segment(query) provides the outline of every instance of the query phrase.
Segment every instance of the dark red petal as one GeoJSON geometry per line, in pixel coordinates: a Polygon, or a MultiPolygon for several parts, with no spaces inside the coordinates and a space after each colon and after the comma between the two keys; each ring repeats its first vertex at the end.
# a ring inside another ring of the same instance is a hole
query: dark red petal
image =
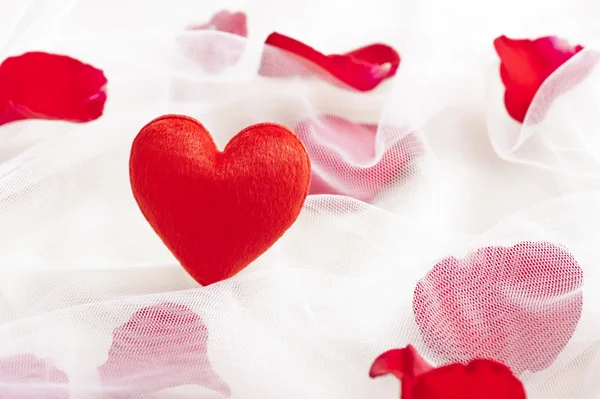
{"type": "Polygon", "coordinates": [[[166,388],[192,384],[199,385],[229,396],[230,388],[216,373],[211,366],[207,352],[208,330],[198,315],[185,306],[171,303],[166,303],[143,308],[132,315],[129,321],[116,329],[113,334],[113,341],[106,362],[97,369],[102,382],[114,389],[122,388],[132,395],[144,395],[166,388]]]}
{"type": "Polygon", "coordinates": [[[247,37],[248,33],[247,22],[247,17],[245,13],[241,12],[231,12],[226,10],[222,10],[214,15],[209,22],[199,25],[189,27],[188,30],[215,30],[225,32],[244,37],[247,37]]]}
{"type": "MultiPolygon", "coordinates": [[[[265,43],[293,54],[314,67],[320,68],[355,89],[362,91],[369,91],[378,86],[382,81],[395,75],[400,63],[400,56],[392,47],[382,44],[375,44],[360,48],[345,54],[326,55],[299,41],[278,33],[272,33],[267,39],[265,43]]],[[[276,77],[289,77],[298,75],[297,71],[276,65],[272,65],[263,57],[259,73],[263,76],[276,77]]],[[[322,71],[315,70],[312,74],[317,74],[322,71]]]]}
{"type": "Polygon", "coordinates": [[[102,115],[106,98],[106,88],[107,80],[102,71],[70,57],[42,52],[30,52],[22,55],[8,58],[0,65],[0,125],[13,121],[27,119],[54,119],[75,122],[87,122],[97,119],[102,115]]]}
{"type": "Polygon", "coordinates": [[[454,364],[438,368],[422,375],[416,379],[412,392],[412,399],[525,399],[526,395],[522,384],[505,365],[489,360],[477,359],[465,366],[461,364],[454,364]]]}
{"type": "Polygon", "coordinates": [[[429,347],[452,363],[463,363],[476,358],[492,359],[503,363],[519,374],[526,370],[534,372],[542,370],[550,366],[572,337],[581,315],[583,302],[582,288],[583,282],[583,271],[571,253],[564,248],[547,242],[524,242],[512,247],[483,247],[462,260],[451,257],[441,260],[416,285],[412,308],[422,336],[429,347]]]}
{"type": "Polygon", "coordinates": [[[510,39],[505,36],[500,36],[494,40],[494,46],[501,61],[500,72],[501,78],[506,90],[505,103],[509,115],[519,122],[523,122],[528,109],[536,93],[544,81],[558,68],[584,47],[578,46],[572,46],[562,39],[555,37],[543,37],[535,40],[521,39],[510,39]]]}
{"type": "Polygon", "coordinates": [[[29,353],[0,358],[0,399],[27,399],[32,398],[69,399],[68,375],[54,366],[53,362],[39,358],[29,353]]]}
{"type": "Polygon", "coordinates": [[[320,115],[316,118],[304,120],[295,127],[295,132],[303,142],[310,156],[313,167],[310,194],[330,194],[347,195],[366,202],[371,202],[377,194],[406,168],[410,161],[422,153],[422,148],[416,135],[406,129],[393,128],[392,136],[396,137],[396,141],[389,144],[377,162],[373,163],[376,156],[376,145],[377,125],[355,123],[333,115],[320,115]]]}

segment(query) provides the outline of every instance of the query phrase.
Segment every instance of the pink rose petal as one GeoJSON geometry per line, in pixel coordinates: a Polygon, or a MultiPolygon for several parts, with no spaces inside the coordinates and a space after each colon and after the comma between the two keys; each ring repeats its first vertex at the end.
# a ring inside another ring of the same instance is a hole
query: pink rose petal
{"type": "Polygon", "coordinates": [[[113,342],[108,355],[108,359],[98,370],[101,381],[106,385],[116,388],[121,387],[131,394],[142,395],[168,388],[191,384],[203,386],[226,396],[230,396],[230,388],[212,368],[207,352],[208,330],[199,316],[185,306],[171,303],[165,303],[143,308],[134,313],[128,322],[117,328],[113,334],[113,342]]]}
{"type": "Polygon", "coordinates": [[[247,20],[246,14],[242,12],[231,12],[227,10],[223,10],[212,16],[211,20],[206,23],[189,27],[190,30],[215,30],[229,33],[243,37],[248,37],[247,20]]]}
{"type": "MultiPolygon", "coordinates": [[[[230,66],[236,64],[241,58],[245,49],[245,43],[232,38],[211,36],[209,37],[202,36],[200,37],[186,37],[181,40],[187,54],[191,58],[203,67],[207,72],[215,74],[230,66]]],[[[206,23],[189,27],[188,30],[194,31],[201,30],[213,30],[227,33],[246,38],[248,34],[246,14],[242,12],[232,12],[224,10],[217,13],[206,23]]]]}
{"type": "Polygon", "coordinates": [[[405,129],[393,128],[389,136],[398,138],[390,144],[377,162],[373,162],[376,158],[376,145],[377,125],[355,123],[333,115],[322,115],[315,119],[307,119],[296,126],[295,131],[307,148],[313,167],[310,194],[333,194],[350,196],[365,202],[371,202],[380,192],[387,185],[402,172],[409,162],[422,153],[420,143],[415,134],[405,129]]]}
{"type": "Polygon", "coordinates": [[[54,366],[53,362],[39,358],[32,354],[19,354],[17,355],[0,358],[0,399],[32,399],[36,398],[53,399],[68,399],[70,395],[68,385],[69,379],[66,373],[60,370],[54,366]]]}
{"type": "Polygon", "coordinates": [[[492,359],[503,363],[519,374],[526,370],[534,372],[542,370],[550,366],[572,337],[581,315],[583,302],[582,288],[583,282],[583,271],[573,256],[566,249],[547,242],[523,242],[512,247],[489,247],[481,248],[464,259],[446,258],[436,264],[416,286],[413,303],[414,314],[424,340],[430,348],[445,357],[450,362],[465,363],[474,358],[492,359]]]}

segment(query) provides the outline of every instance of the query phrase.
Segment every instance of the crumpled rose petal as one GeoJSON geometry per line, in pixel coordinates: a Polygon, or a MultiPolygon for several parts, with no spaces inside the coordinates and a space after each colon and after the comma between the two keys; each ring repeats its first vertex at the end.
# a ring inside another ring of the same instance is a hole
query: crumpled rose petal
{"type": "Polygon", "coordinates": [[[102,115],[105,102],[107,98],[106,89],[107,80],[102,71],[92,66],[67,56],[38,52],[29,52],[22,55],[7,58],[0,66],[0,125],[19,120],[30,119],[48,119],[75,122],[87,122],[97,119],[102,115]]]}
{"type": "Polygon", "coordinates": [[[52,361],[37,358],[34,354],[26,353],[0,358],[0,399],[28,399],[32,398],[65,399],[70,398],[68,385],[69,379],[66,373],[56,368],[52,361]]]}
{"type": "Polygon", "coordinates": [[[386,79],[393,77],[396,73],[400,63],[400,56],[392,47],[382,44],[372,44],[344,54],[326,55],[303,43],[294,39],[278,33],[272,33],[266,40],[265,44],[278,48],[294,55],[296,60],[300,59],[307,68],[301,71],[291,63],[288,68],[279,56],[276,62],[272,62],[267,53],[263,54],[259,74],[263,76],[284,78],[285,77],[316,75],[331,75],[347,85],[359,91],[368,91],[375,88],[386,79]]]}
{"type": "MultiPolygon", "coordinates": [[[[212,36],[183,37],[181,42],[187,55],[204,68],[209,73],[215,74],[232,65],[236,64],[241,58],[246,46],[245,42],[231,38],[219,38],[212,36]]],[[[246,14],[242,12],[232,12],[224,10],[217,13],[205,24],[191,26],[187,29],[191,31],[213,30],[232,34],[237,36],[244,37],[248,37],[247,19],[246,14]]]]}
{"type": "Polygon", "coordinates": [[[387,184],[402,173],[411,160],[422,153],[422,148],[415,134],[405,129],[396,128],[389,134],[399,137],[397,141],[387,147],[379,160],[373,163],[376,158],[376,145],[377,125],[355,123],[337,116],[324,114],[312,119],[304,120],[295,127],[295,132],[305,145],[312,162],[312,172],[310,194],[333,194],[350,196],[365,202],[371,202],[387,184]]]}
{"type": "Polygon", "coordinates": [[[413,301],[413,311],[423,339],[430,348],[451,362],[464,363],[475,358],[492,359],[504,363],[518,374],[526,370],[534,372],[542,370],[550,366],[572,337],[581,315],[583,302],[582,288],[583,280],[583,271],[573,256],[565,249],[548,242],[523,242],[511,247],[483,247],[462,260],[451,257],[441,260],[417,283],[413,301]]]}
{"type": "MultiPolygon", "coordinates": [[[[505,106],[510,116],[520,123],[524,122],[528,110],[535,95],[542,84],[551,74],[572,57],[584,48],[579,45],[573,46],[562,39],[552,36],[539,38],[534,40],[522,39],[510,39],[505,36],[500,36],[494,40],[494,46],[501,61],[500,73],[502,81],[505,87],[505,106]]],[[[570,80],[561,85],[560,91],[565,92],[581,81],[585,76],[578,75],[576,79],[570,80]]]]}
{"type": "Polygon", "coordinates": [[[526,395],[522,384],[513,374],[509,368],[498,362],[482,359],[475,359],[466,364],[452,364],[436,368],[428,364],[410,344],[407,348],[391,350],[381,355],[373,363],[370,373],[371,378],[392,374],[401,381],[401,399],[525,399],[526,395]]]}
{"type": "Polygon", "coordinates": [[[207,353],[208,330],[198,315],[185,306],[171,303],[166,303],[143,308],[134,313],[128,322],[115,329],[107,361],[97,369],[102,383],[117,389],[122,386],[129,393],[134,391],[138,395],[144,395],[167,388],[193,384],[205,387],[229,397],[231,392],[229,387],[212,368],[207,353]]]}

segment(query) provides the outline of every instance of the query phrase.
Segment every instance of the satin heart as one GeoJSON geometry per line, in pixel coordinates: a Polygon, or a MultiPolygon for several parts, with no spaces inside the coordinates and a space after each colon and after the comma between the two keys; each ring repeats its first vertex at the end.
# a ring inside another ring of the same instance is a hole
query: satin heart
{"type": "Polygon", "coordinates": [[[296,136],[285,127],[268,123],[257,124],[244,129],[230,141],[222,152],[218,150],[209,132],[197,121],[189,117],[177,115],[165,115],[154,120],[143,127],[133,143],[130,158],[130,178],[133,194],[143,214],[164,243],[196,281],[203,285],[211,284],[233,276],[262,254],[281,237],[297,218],[308,192],[310,181],[310,162],[307,152],[296,136]]]}

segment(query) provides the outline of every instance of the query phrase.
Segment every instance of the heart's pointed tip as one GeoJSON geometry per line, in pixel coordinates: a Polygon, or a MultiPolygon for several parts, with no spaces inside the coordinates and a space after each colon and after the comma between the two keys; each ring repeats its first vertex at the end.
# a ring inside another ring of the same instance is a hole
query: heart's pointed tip
{"type": "Polygon", "coordinates": [[[200,273],[197,273],[194,268],[187,268],[183,262],[180,262],[182,266],[186,271],[201,287],[206,288],[212,286],[221,282],[229,279],[235,276],[238,273],[236,272],[228,274],[225,273],[221,275],[212,275],[200,273]]]}

